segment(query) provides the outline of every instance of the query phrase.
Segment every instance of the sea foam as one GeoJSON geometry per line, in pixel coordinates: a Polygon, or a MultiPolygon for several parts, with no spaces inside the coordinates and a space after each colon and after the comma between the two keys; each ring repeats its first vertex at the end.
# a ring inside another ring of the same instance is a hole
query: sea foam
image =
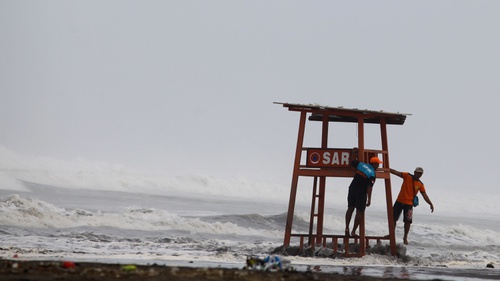
{"type": "MultiPolygon", "coordinates": [[[[82,227],[109,227],[133,230],[150,231],[166,231],[170,230],[181,231],[191,234],[234,235],[247,235],[273,237],[281,237],[281,231],[277,231],[275,225],[271,224],[264,228],[265,224],[258,228],[246,227],[247,222],[241,220],[242,225],[232,222],[224,221],[214,218],[208,222],[196,217],[182,217],[164,210],[160,210],[152,208],[137,208],[131,207],[119,213],[95,212],[81,209],[67,210],[37,199],[24,198],[16,194],[0,201],[0,225],[36,228],[56,228],[60,229],[82,227]]],[[[269,220],[263,216],[263,220],[269,220]]],[[[250,222],[253,218],[247,218],[250,222]]],[[[237,217],[232,218],[237,221],[237,217]]]]}

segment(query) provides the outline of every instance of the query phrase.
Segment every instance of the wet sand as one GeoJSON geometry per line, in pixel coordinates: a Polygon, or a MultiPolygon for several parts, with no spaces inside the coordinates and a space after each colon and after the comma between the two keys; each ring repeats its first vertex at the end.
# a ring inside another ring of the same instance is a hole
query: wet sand
{"type": "Polygon", "coordinates": [[[162,280],[175,281],[192,281],[196,280],[227,281],[284,281],[288,280],[293,281],[311,280],[322,281],[345,281],[352,280],[371,281],[382,280],[389,281],[402,280],[398,278],[380,278],[369,276],[349,275],[336,273],[288,271],[284,272],[267,272],[251,270],[240,268],[206,268],[151,265],[112,264],[85,262],[43,261],[9,260],[0,260],[0,280],[36,280],[41,281],[64,280],[139,280],[158,281],[162,280]]]}

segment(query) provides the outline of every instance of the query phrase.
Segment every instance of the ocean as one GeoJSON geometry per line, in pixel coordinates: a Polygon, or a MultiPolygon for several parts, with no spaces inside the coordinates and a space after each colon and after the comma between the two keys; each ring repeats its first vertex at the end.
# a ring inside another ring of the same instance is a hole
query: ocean
{"type": "MultiPolygon", "coordinates": [[[[266,257],[283,242],[290,183],[268,183],[242,178],[218,178],[200,175],[162,175],[135,171],[122,166],[91,162],[81,159],[68,162],[50,159],[24,159],[3,151],[0,169],[0,257],[4,259],[24,259],[88,261],[189,266],[214,266],[243,268],[246,258],[251,256],[266,257]]],[[[416,208],[405,257],[399,258],[381,254],[371,254],[361,258],[331,258],[284,256],[296,270],[316,270],[346,274],[406,278],[425,280],[500,280],[500,226],[496,208],[489,213],[478,213],[488,202],[468,202],[478,207],[470,210],[465,208],[438,210],[447,204],[442,204],[436,192],[433,200],[437,211],[431,214],[425,201],[416,208]],[[495,268],[485,268],[489,263],[495,268]]],[[[330,188],[325,213],[325,233],[343,234],[348,181],[342,181],[330,188]]],[[[375,185],[373,205],[366,210],[366,235],[387,235],[387,222],[381,189],[377,190],[375,185]]],[[[300,187],[295,215],[294,232],[307,233],[311,198],[310,189],[305,185],[300,187]]],[[[402,243],[402,222],[396,229],[397,243],[402,243]]],[[[398,192],[398,180],[393,180],[393,193],[398,192]]]]}

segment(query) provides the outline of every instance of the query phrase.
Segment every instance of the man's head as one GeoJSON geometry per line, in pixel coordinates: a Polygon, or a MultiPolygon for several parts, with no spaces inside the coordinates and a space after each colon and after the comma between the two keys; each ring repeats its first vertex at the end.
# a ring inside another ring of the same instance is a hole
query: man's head
{"type": "Polygon", "coordinates": [[[416,179],[418,179],[423,175],[423,171],[424,172],[422,167],[417,167],[414,172],[414,175],[416,179]]]}
{"type": "Polygon", "coordinates": [[[370,161],[369,161],[371,165],[372,165],[374,169],[377,169],[382,162],[379,158],[375,156],[375,157],[370,158],[370,161]]]}

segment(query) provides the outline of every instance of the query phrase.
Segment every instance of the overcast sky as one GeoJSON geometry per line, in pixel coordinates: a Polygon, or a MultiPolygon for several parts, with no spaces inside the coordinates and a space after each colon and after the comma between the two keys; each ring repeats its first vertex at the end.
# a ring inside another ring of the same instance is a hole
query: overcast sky
{"type": "MultiPolygon", "coordinates": [[[[470,191],[493,192],[498,197],[496,176],[500,157],[498,108],[500,103],[500,1],[100,1],[2,1],[0,5],[0,145],[22,155],[50,157],[69,161],[80,157],[92,161],[104,161],[167,174],[196,173],[218,176],[241,176],[253,179],[260,178],[290,184],[299,113],[290,112],[272,102],[309,103],[405,113],[410,113],[404,126],[389,126],[390,157],[393,168],[412,171],[418,165],[426,170],[423,179],[428,188],[470,191]]],[[[356,146],[356,128],[342,125],[338,147],[356,146]]],[[[379,142],[379,134],[367,134],[367,144],[379,142]]],[[[313,146],[320,144],[319,135],[312,135],[307,144],[313,146]]]]}

